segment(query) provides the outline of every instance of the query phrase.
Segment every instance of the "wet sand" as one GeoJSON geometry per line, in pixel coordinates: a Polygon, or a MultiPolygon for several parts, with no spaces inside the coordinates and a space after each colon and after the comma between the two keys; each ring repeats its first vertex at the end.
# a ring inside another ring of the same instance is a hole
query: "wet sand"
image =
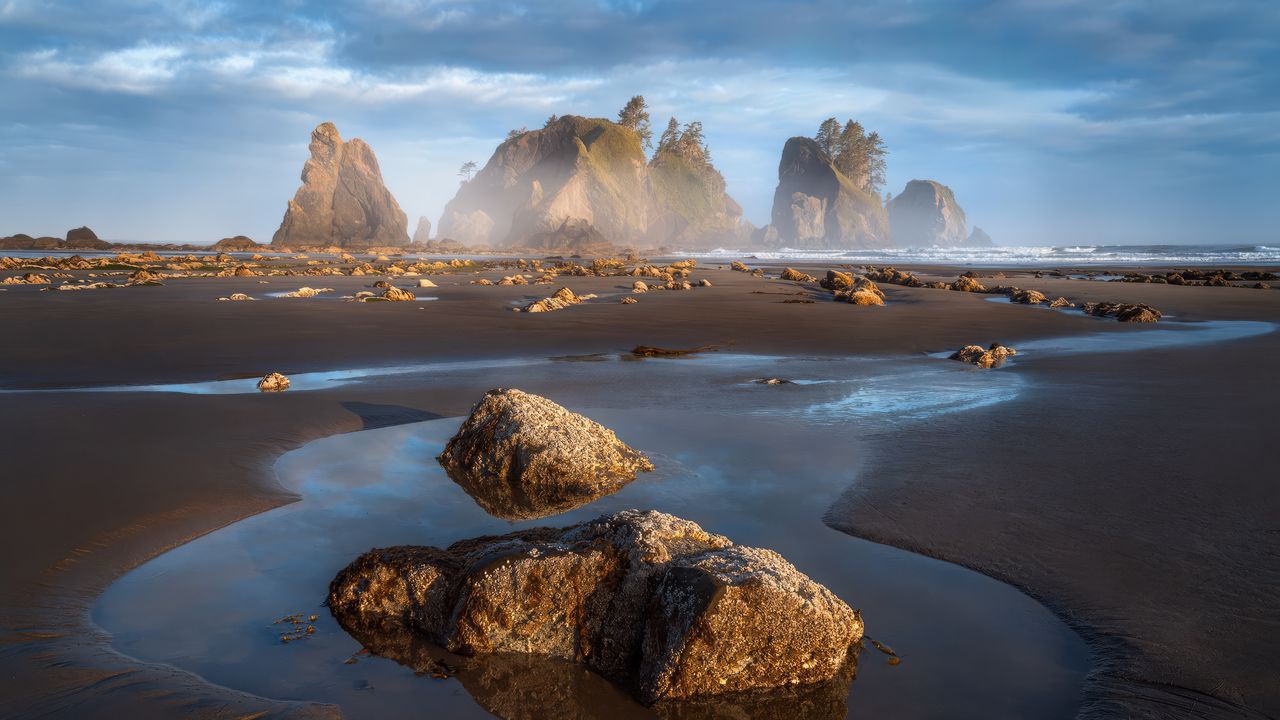
{"type": "MultiPolygon", "coordinates": [[[[1082,701],[1084,714],[1280,714],[1274,646],[1280,635],[1272,589],[1280,584],[1280,514],[1266,456],[1277,435],[1274,411],[1280,393],[1273,367],[1280,341],[1274,333],[1228,343],[1159,351],[1065,357],[1006,368],[1026,376],[1030,389],[1016,400],[940,420],[872,442],[876,453],[826,519],[852,533],[969,566],[1018,586],[1065,618],[1095,648],[1095,668],[1082,701]]],[[[329,714],[332,708],[274,702],[218,690],[171,668],[136,663],[112,651],[86,615],[93,598],[121,573],[171,546],[294,497],[276,484],[270,466],[283,451],[336,432],[463,414],[475,397],[443,389],[419,392],[387,381],[316,392],[206,397],[161,393],[0,393],[6,420],[2,444],[10,496],[3,513],[1,691],[13,716],[223,715],[244,713],[329,714]]],[[[7,388],[190,381],[437,360],[616,352],[638,344],[679,347],[730,341],[735,352],[891,356],[936,352],[968,344],[1147,329],[1070,314],[988,302],[982,296],[888,286],[886,308],[780,303],[796,285],[708,269],[714,288],[643,294],[638,305],[591,304],[541,316],[509,312],[511,301],[548,294],[550,288],[454,286],[446,276],[431,303],[357,305],[324,299],[218,303],[218,295],[294,289],[308,279],[189,279],[158,286],[63,294],[16,287],[0,296],[0,318],[9,340],[0,350],[0,384],[7,388]]],[[[1280,292],[1010,277],[1006,282],[1079,299],[1146,301],[1183,320],[1280,320],[1280,292]]],[[[566,278],[575,291],[624,294],[627,283],[602,278],[566,278]]],[[[364,288],[372,278],[323,278],[341,293],[364,288]]]]}

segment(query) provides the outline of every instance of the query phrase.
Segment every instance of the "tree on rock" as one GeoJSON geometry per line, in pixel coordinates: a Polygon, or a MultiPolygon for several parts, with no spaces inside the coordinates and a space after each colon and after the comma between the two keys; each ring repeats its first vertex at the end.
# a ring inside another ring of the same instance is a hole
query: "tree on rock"
{"type": "Polygon", "coordinates": [[[462,164],[458,172],[458,175],[464,177],[465,181],[470,181],[474,173],[478,168],[478,164],[474,161],[467,161],[462,164]]]}
{"type": "Polygon", "coordinates": [[[632,97],[618,114],[619,124],[637,133],[641,139],[643,146],[647,148],[652,148],[652,131],[650,127],[650,118],[644,96],[637,95],[632,97]]]}
{"type": "Polygon", "coordinates": [[[836,169],[856,183],[859,188],[869,193],[878,195],[885,182],[886,165],[884,157],[887,153],[884,142],[876,132],[867,133],[861,124],[851,119],[842,126],[836,118],[832,117],[822,122],[814,139],[836,169]]]}

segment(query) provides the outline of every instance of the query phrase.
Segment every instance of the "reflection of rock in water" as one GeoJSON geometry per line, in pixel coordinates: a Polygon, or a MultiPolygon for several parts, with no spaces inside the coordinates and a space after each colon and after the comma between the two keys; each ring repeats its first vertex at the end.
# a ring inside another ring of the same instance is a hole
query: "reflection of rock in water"
{"type": "Polygon", "coordinates": [[[847,716],[846,700],[856,665],[850,661],[844,673],[829,682],[796,689],[786,688],[769,692],[735,693],[703,701],[662,702],[648,709],[601,676],[571,662],[536,655],[500,654],[465,657],[451,654],[418,633],[395,625],[360,629],[343,624],[353,637],[373,654],[392,660],[427,678],[455,678],[483,709],[505,720],[629,720],[636,719],[689,720],[791,720],[795,718],[833,720],[847,716]]]}
{"type": "MultiPolygon", "coordinates": [[[[736,694],[818,686],[851,676],[852,653],[863,636],[861,615],[772,551],[737,545],[686,520],[653,511],[627,510],[566,528],[534,528],[503,535],[461,541],[445,549],[405,546],[370,550],[341,571],[331,584],[328,604],[338,621],[355,635],[377,635],[370,647],[404,642],[382,637],[412,631],[452,652],[474,658],[517,652],[575,662],[621,684],[647,704],[705,697],[713,713],[740,701],[736,694]]],[[[749,704],[759,704],[764,696],[751,696],[749,704]]]]}
{"type": "Polygon", "coordinates": [[[620,489],[636,478],[636,472],[653,470],[652,464],[641,454],[620,441],[612,431],[545,398],[513,389],[494,389],[485,394],[438,459],[449,475],[491,515],[510,520],[537,518],[570,510],[620,489]]]}

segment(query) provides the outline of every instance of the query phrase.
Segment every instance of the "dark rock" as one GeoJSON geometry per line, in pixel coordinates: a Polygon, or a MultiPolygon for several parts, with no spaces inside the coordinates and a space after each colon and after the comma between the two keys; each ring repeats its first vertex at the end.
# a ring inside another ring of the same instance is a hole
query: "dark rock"
{"type": "Polygon", "coordinates": [[[814,140],[804,137],[792,137],[785,144],[779,166],[779,181],[774,196],[771,225],[777,236],[777,244],[799,249],[847,249],[887,247],[891,245],[888,216],[878,196],[865,191],[838,170],[814,140]]]}

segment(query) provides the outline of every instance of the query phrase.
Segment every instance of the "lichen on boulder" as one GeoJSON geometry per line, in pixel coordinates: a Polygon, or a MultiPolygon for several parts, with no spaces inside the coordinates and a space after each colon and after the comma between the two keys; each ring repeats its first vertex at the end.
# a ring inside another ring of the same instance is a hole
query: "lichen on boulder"
{"type": "Polygon", "coordinates": [[[508,519],[539,517],[569,509],[616,491],[635,479],[637,472],[653,470],[653,465],[646,457],[617,438],[613,431],[546,398],[514,389],[497,388],[486,393],[437,459],[450,476],[489,513],[508,519]]]}
{"type": "Polygon", "coordinates": [[[341,571],[330,586],[329,606],[341,625],[356,634],[378,634],[409,626],[449,651],[466,656],[512,653],[541,655],[580,663],[628,689],[646,704],[764,691],[782,691],[817,686],[849,676],[863,631],[860,614],[773,551],[740,546],[689,521],[656,511],[626,510],[562,529],[534,528],[500,536],[461,541],[445,549],[403,547],[372,550],[341,571]]]}

